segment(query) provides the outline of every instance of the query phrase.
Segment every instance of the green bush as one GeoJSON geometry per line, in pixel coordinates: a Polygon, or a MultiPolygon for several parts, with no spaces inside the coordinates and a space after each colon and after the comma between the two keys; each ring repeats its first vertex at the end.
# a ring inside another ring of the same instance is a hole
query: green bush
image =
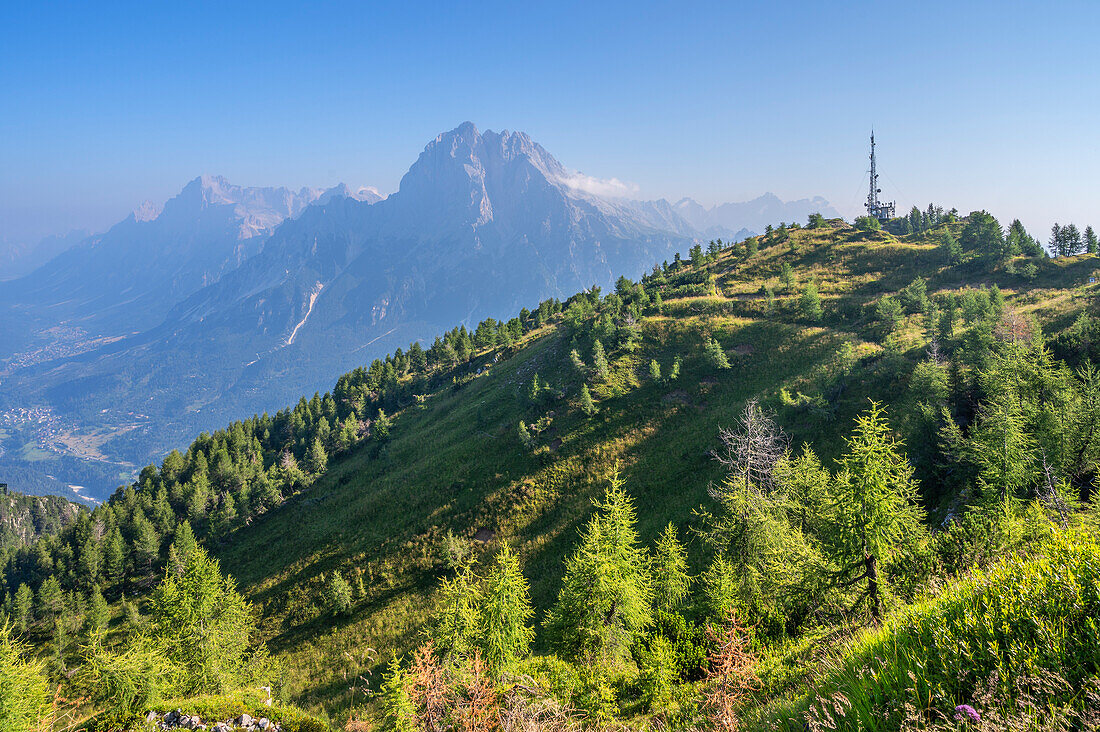
{"type": "Polygon", "coordinates": [[[1055,537],[1042,552],[1030,557],[1013,556],[952,586],[937,598],[914,605],[857,641],[846,656],[836,662],[811,703],[810,716],[818,721],[830,720],[839,729],[898,729],[908,710],[917,709],[932,717],[951,719],[956,705],[971,704],[981,713],[1010,714],[1027,695],[1027,704],[1087,712],[1088,696],[1074,692],[1094,683],[1100,674],[1100,546],[1093,537],[1067,533],[1055,537]]]}

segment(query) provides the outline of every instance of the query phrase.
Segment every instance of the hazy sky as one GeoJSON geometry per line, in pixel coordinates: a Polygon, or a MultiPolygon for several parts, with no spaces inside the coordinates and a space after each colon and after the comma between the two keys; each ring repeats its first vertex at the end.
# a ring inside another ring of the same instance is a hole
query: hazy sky
{"type": "Polygon", "coordinates": [[[483,129],[523,129],[572,169],[637,185],[639,198],[693,196],[706,204],[774,192],[785,199],[822,195],[850,217],[864,200],[867,135],[873,124],[878,134],[883,191],[903,208],[935,202],[965,211],[985,207],[1001,218],[1019,217],[1044,238],[1053,220],[1099,224],[1100,2],[844,2],[667,2],[415,2],[268,2],[259,3],[1,3],[0,8],[0,240],[22,240],[79,227],[102,230],[146,199],[163,202],[197,174],[221,174],[242,185],[327,186],[339,181],[392,191],[428,140],[468,119],[483,129]]]}

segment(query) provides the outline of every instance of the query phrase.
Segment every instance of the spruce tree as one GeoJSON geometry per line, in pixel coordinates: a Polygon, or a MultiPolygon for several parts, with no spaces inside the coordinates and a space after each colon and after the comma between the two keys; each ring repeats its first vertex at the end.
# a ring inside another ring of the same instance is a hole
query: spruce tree
{"type": "Polygon", "coordinates": [[[652,381],[658,384],[661,380],[661,371],[659,363],[654,358],[649,365],[649,374],[652,381]]]}

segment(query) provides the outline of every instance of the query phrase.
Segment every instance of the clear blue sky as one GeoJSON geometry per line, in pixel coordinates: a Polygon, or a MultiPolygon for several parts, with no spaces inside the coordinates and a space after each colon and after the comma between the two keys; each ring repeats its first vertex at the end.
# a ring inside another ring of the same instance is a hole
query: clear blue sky
{"type": "Polygon", "coordinates": [[[392,191],[428,139],[469,119],[484,128],[526,130],[571,169],[637,184],[640,198],[693,196],[704,203],[747,199],[769,190],[785,198],[823,195],[851,217],[865,195],[866,135],[873,124],[879,135],[883,191],[904,207],[933,201],[965,210],[985,207],[1000,217],[1018,216],[1043,237],[1053,220],[1100,224],[1096,175],[1100,163],[1100,2],[847,2],[629,2],[469,2],[59,3],[18,3],[0,3],[0,239],[18,240],[76,227],[105,228],[147,198],[161,203],[199,173],[217,173],[246,185],[325,186],[341,181],[392,191]]]}

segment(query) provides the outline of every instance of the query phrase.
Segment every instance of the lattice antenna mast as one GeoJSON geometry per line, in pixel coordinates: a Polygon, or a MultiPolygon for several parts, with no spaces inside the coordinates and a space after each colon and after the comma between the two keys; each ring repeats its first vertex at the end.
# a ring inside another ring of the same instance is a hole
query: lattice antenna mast
{"type": "Polygon", "coordinates": [[[882,221],[894,217],[895,213],[895,202],[884,203],[879,201],[878,194],[882,192],[878,185],[878,175],[876,169],[875,142],[873,130],[870,139],[871,144],[870,159],[870,175],[868,199],[865,205],[869,215],[882,221]]]}
{"type": "Polygon", "coordinates": [[[874,212],[879,208],[878,194],[880,190],[877,183],[878,177],[876,170],[875,143],[873,130],[870,139],[870,187],[866,207],[870,215],[874,215],[874,212]]]}

